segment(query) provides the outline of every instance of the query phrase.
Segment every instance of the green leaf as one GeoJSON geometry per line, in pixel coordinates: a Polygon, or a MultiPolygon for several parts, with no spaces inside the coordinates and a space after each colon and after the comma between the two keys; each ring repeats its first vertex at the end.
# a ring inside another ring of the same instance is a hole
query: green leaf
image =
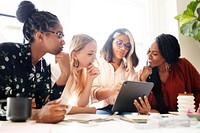
{"type": "Polygon", "coordinates": [[[183,15],[194,16],[194,11],[192,9],[188,8],[188,9],[184,11],[183,15]]]}
{"type": "Polygon", "coordinates": [[[183,13],[184,15],[195,16],[194,13],[197,7],[197,6],[200,2],[200,0],[195,0],[197,1],[193,1],[188,4],[187,8],[183,13]]]}
{"type": "Polygon", "coordinates": [[[193,27],[193,29],[191,33],[191,36],[195,36],[199,33],[200,27],[193,27]]]}
{"type": "Polygon", "coordinates": [[[198,20],[193,20],[189,22],[182,25],[182,28],[181,26],[180,31],[183,35],[188,36],[193,36],[197,35],[199,30],[200,30],[200,27],[196,27],[198,22],[198,20]]]}
{"type": "Polygon", "coordinates": [[[178,21],[179,23],[179,27],[182,27],[182,25],[191,21],[194,19],[195,19],[197,18],[186,15],[181,14],[179,15],[174,18],[180,21],[178,21]]]}
{"type": "Polygon", "coordinates": [[[200,42],[200,30],[197,35],[194,36],[194,39],[200,42]]]}
{"type": "Polygon", "coordinates": [[[198,8],[197,9],[197,13],[198,17],[197,17],[199,21],[200,19],[200,7],[198,8]]]}
{"type": "Polygon", "coordinates": [[[192,37],[199,42],[200,42],[200,7],[197,8],[197,7],[200,2],[200,0],[194,0],[196,1],[191,1],[187,6],[187,8],[183,13],[176,16],[175,15],[175,19],[179,20],[178,21],[179,27],[181,34],[185,35],[186,36],[190,36],[192,37]],[[196,10],[196,14],[195,12],[196,10]]]}
{"type": "Polygon", "coordinates": [[[198,41],[199,43],[196,44],[200,47],[200,34],[197,34],[197,36],[194,36],[194,39],[198,41]]]}

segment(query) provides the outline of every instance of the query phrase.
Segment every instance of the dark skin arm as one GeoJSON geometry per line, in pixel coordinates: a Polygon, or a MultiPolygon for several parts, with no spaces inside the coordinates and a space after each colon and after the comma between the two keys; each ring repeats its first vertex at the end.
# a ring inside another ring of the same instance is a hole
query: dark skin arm
{"type": "Polygon", "coordinates": [[[136,100],[134,100],[133,104],[134,104],[137,110],[140,114],[142,114],[146,115],[150,113],[150,112],[159,113],[157,110],[151,109],[151,105],[149,103],[147,96],[144,96],[144,100],[140,97],[138,98],[140,102],[140,103],[136,100]]]}
{"type": "Polygon", "coordinates": [[[61,100],[62,99],[56,99],[58,100],[51,101],[49,102],[40,109],[32,109],[32,115],[30,119],[35,120],[37,121],[35,122],[42,123],[57,123],[63,120],[65,116],[67,106],[66,105],[62,105],[60,104],[61,100]]]}

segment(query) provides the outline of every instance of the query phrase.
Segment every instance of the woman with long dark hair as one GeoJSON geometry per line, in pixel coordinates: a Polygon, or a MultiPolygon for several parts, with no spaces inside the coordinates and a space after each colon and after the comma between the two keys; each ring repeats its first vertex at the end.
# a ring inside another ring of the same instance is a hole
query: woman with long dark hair
{"type": "MultiPolygon", "coordinates": [[[[138,76],[137,71],[136,73],[134,69],[138,64],[139,60],[136,53],[135,48],[135,43],[133,37],[131,33],[128,29],[124,28],[119,28],[112,32],[109,36],[103,47],[100,52],[101,58],[97,58],[97,65],[100,70],[100,75],[94,80],[93,85],[92,92],[93,102],[91,106],[95,106],[97,109],[97,113],[102,114],[111,114],[113,113],[111,109],[116,100],[118,94],[122,84],[124,80],[136,81],[138,80],[138,76]]],[[[138,112],[140,113],[144,113],[146,112],[140,111],[138,112]]]]}
{"type": "MultiPolygon", "coordinates": [[[[151,107],[152,110],[155,110],[161,113],[168,113],[168,111],[177,111],[178,107],[177,106],[177,97],[179,93],[183,93],[185,92],[194,94],[195,100],[196,109],[198,108],[200,101],[200,75],[193,65],[185,58],[180,58],[180,46],[177,39],[172,35],[168,34],[162,34],[157,37],[151,46],[147,54],[148,54],[148,62],[149,66],[145,66],[140,76],[140,80],[142,81],[153,82],[154,86],[152,92],[148,97],[151,107]]],[[[140,106],[138,103],[137,105],[138,109],[140,106]]]]}

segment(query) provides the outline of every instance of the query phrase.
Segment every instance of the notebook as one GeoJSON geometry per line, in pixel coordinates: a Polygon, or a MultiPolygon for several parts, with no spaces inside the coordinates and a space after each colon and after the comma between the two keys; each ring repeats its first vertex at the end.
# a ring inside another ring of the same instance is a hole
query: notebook
{"type": "Polygon", "coordinates": [[[133,103],[134,99],[138,99],[138,97],[142,97],[142,99],[144,95],[148,96],[152,89],[154,85],[152,82],[142,82],[128,81],[124,81],[118,95],[115,103],[112,108],[112,112],[115,114],[119,114],[125,112],[137,112],[137,110],[133,103]]]}

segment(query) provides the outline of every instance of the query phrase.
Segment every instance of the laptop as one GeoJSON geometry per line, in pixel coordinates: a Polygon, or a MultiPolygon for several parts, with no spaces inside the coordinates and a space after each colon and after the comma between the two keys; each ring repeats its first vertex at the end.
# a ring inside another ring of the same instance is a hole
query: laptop
{"type": "Polygon", "coordinates": [[[128,81],[124,81],[117,97],[116,101],[113,106],[112,109],[113,114],[119,114],[125,112],[137,112],[137,110],[134,104],[133,103],[134,99],[138,99],[138,97],[142,97],[142,99],[144,95],[148,96],[152,89],[154,85],[152,82],[144,82],[128,81]]]}

